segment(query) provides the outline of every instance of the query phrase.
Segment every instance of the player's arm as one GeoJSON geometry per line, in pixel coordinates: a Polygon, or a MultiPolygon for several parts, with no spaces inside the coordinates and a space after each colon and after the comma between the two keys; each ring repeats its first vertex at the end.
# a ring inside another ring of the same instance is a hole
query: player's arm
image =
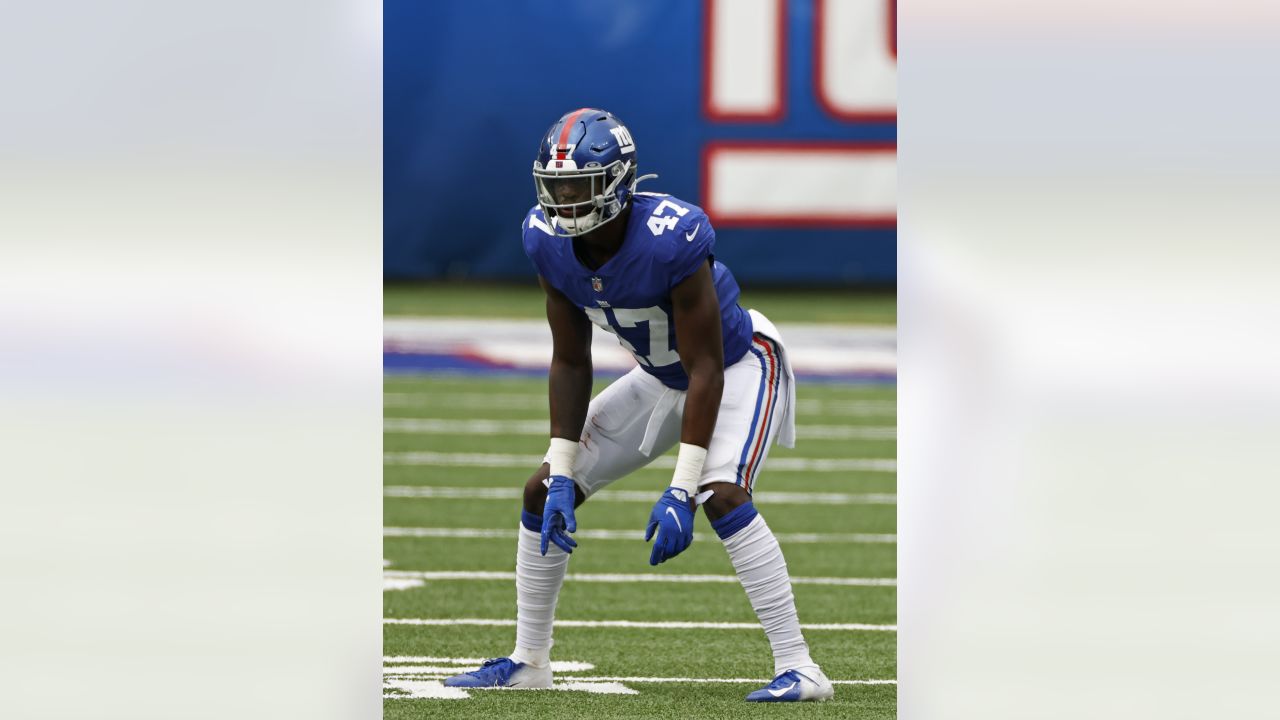
{"type": "Polygon", "coordinates": [[[697,502],[697,486],[717,419],[724,384],[722,330],[718,297],[713,284],[710,262],[704,262],[695,272],[675,287],[671,294],[679,358],[689,379],[685,402],[680,448],[671,485],[654,507],[646,533],[646,541],[658,529],[658,537],[651,551],[650,563],[655,565],[680,553],[691,544],[693,515],[697,502]]]}
{"type": "Polygon", "coordinates": [[[585,313],[540,276],[539,281],[546,295],[546,314],[552,334],[553,350],[549,375],[549,390],[551,437],[569,440],[576,445],[581,435],[586,416],[593,379],[591,352],[592,327],[585,313]]]}
{"type": "Polygon", "coordinates": [[[545,482],[548,490],[543,513],[541,552],[545,555],[551,542],[570,553],[577,543],[567,534],[577,531],[574,510],[576,495],[572,474],[572,468],[586,416],[592,383],[592,366],[590,348],[592,334],[591,325],[584,312],[548,283],[543,277],[539,276],[539,282],[546,294],[546,314],[552,334],[553,350],[548,379],[551,435],[549,452],[550,475],[545,482]]]}
{"type": "MultiPolygon", "coordinates": [[[[671,292],[678,353],[689,382],[685,405],[681,439],[682,443],[707,449],[715,427],[723,390],[724,368],[721,316],[718,297],[713,284],[710,262],[704,262],[700,268],[674,288],[671,292]]],[[[696,490],[696,478],[693,486],[690,490],[696,490]]]]}

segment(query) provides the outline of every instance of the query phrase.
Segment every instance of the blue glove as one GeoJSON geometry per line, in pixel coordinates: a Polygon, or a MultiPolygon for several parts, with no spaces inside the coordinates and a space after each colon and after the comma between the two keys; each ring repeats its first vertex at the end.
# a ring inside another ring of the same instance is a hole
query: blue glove
{"type": "Polygon", "coordinates": [[[553,475],[543,482],[548,488],[546,501],[544,506],[541,536],[541,555],[546,556],[549,540],[567,553],[571,553],[578,544],[568,534],[576,531],[576,520],[574,514],[575,495],[574,482],[568,477],[561,475],[553,475]]]}
{"type": "Polygon", "coordinates": [[[651,513],[644,540],[649,542],[657,529],[657,537],[651,550],[650,565],[656,565],[674,557],[689,547],[693,540],[693,529],[695,502],[690,499],[686,491],[680,488],[669,487],[655,505],[651,513]]]}

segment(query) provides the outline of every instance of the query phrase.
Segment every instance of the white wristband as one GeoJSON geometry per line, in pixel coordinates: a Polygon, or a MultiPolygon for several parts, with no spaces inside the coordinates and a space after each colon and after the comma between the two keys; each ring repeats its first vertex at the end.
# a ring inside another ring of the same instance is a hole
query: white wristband
{"type": "Polygon", "coordinates": [[[692,497],[696,495],[707,453],[707,448],[681,442],[671,486],[683,489],[692,497]]]}
{"type": "Polygon", "coordinates": [[[550,466],[550,472],[551,476],[560,475],[572,478],[572,470],[578,449],[578,443],[564,438],[552,437],[547,455],[550,466]]]}

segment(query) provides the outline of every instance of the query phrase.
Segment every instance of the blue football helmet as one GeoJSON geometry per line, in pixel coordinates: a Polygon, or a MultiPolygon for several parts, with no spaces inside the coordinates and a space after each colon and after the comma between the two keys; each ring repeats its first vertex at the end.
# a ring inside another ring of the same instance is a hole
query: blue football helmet
{"type": "Polygon", "coordinates": [[[537,198],[550,225],[557,235],[564,237],[578,236],[596,229],[620,215],[627,205],[638,181],[657,176],[651,175],[637,178],[636,147],[627,128],[612,113],[592,108],[582,108],[565,114],[544,135],[533,168],[537,198]]]}

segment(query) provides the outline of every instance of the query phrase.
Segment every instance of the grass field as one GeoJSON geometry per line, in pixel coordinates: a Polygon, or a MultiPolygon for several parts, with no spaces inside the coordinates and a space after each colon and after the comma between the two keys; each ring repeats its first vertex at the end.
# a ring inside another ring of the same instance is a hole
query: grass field
{"type": "MultiPolygon", "coordinates": [[[[385,453],[384,549],[388,579],[406,588],[384,592],[385,718],[486,718],[573,717],[612,718],[895,717],[896,679],[896,533],[895,474],[888,469],[843,471],[763,469],[755,502],[780,540],[791,572],[801,623],[874,626],[805,631],[814,657],[834,681],[891,681],[877,684],[837,684],[833,702],[799,705],[746,704],[742,698],[772,676],[770,648],[737,582],[636,582],[640,576],[734,575],[725,552],[703,516],[699,515],[693,547],[674,560],[652,569],[642,534],[649,510],[669,481],[670,470],[645,469],[612,485],[613,494],[594,498],[578,510],[579,540],[557,610],[558,621],[743,623],[742,628],[557,627],[553,661],[579,663],[575,671],[556,671],[557,684],[581,676],[597,689],[624,688],[633,695],[582,691],[468,691],[466,699],[408,698],[415,685],[473,668],[476,659],[508,655],[514,640],[514,624],[462,624],[462,620],[514,623],[514,559],[520,488],[546,446],[545,380],[484,376],[388,375],[385,381],[385,453]],[[574,575],[607,573],[616,577],[603,583],[574,575]],[[445,621],[441,624],[398,624],[405,620],[445,621]],[[480,572],[499,573],[495,580],[471,577],[480,572]],[[454,571],[448,579],[420,575],[454,571]]],[[[895,388],[890,385],[799,384],[799,440],[797,449],[776,448],[769,459],[895,458],[895,388]]],[[[440,300],[433,314],[451,314],[440,300]]],[[[406,306],[426,301],[417,295],[406,306]]]]}

